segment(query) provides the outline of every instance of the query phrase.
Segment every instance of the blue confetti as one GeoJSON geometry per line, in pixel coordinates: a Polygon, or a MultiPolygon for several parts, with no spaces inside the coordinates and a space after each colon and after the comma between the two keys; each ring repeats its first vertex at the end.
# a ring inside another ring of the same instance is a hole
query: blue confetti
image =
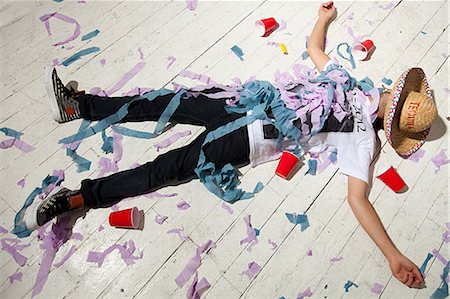
{"type": "Polygon", "coordinates": [[[304,231],[310,226],[307,215],[305,214],[286,213],[285,214],[289,221],[290,222],[294,224],[300,224],[300,227],[301,231],[304,231]]]}
{"type": "Polygon", "coordinates": [[[384,77],[381,81],[387,85],[391,85],[393,81],[390,79],[384,77]]]}
{"type": "Polygon", "coordinates": [[[241,48],[235,45],[231,48],[231,51],[242,61],[244,60],[243,56],[244,54],[241,48]]]}
{"type": "Polygon", "coordinates": [[[259,236],[260,234],[260,229],[254,228],[256,236],[259,236]]]}
{"type": "Polygon", "coordinates": [[[98,35],[101,32],[97,29],[93,31],[83,36],[82,36],[81,40],[83,41],[88,40],[98,35]]]}
{"type": "Polygon", "coordinates": [[[103,144],[101,148],[104,152],[106,154],[113,153],[113,138],[112,136],[108,137],[106,134],[105,130],[102,130],[102,139],[104,143],[103,144]]]}
{"type": "Polygon", "coordinates": [[[330,152],[329,158],[332,163],[335,164],[337,161],[337,153],[335,152],[330,152]]]}
{"type": "Polygon", "coordinates": [[[427,34],[427,32],[421,31],[419,32],[425,35],[427,34]]]}
{"type": "Polygon", "coordinates": [[[96,47],[92,47],[80,51],[74,54],[62,62],[62,65],[66,66],[66,67],[71,64],[75,61],[79,59],[83,56],[85,56],[92,53],[100,51],[100,48],[96,47]]]}
{"type": "Polygon", "coordinates": [[[10,128],[5,127],[1,127],[0,130],[2,132],[7,136],[14,137],[12,138],[20,139],[20,135],[21,136],[23,135],[23,133],[16,131],[10,128]]]}
{"type": "Polygon", "coordinates": [[[428,254],[421,267],[420,266],[420,271],[423,275],[425,272],[426,268],[429,261],[433,256],[433,254],[429,253],[428,254]]]}
{"type": "Polygon", "coordinates": [[[445,267],[444,266],[442,277],[442,287],[436,289],[434,293],[431,295],[430,299],[443,299],[449,296],[448,285],[447,281],[446,280],[448,275],[450,264],[450,260],[445,267]]]}
{"type": "Polygon", "coordinates": [[[309,167],[307,171],[307,174],[316,175],[317,167],[317,160],[310,159],[309,161],[308,159],[308,167],[309,167]]]}
{"type": "Polygon", "coordinates": [[[346,293],[347,292],[348,292],[350,287],[355,286],[355,287],[359,287],[358,285],[353,282],[349,280],[345,283],[344,288],[346,293]]]}
{"type": "Polygon", "coordinates": [[[91,161],[88,160],[77,154],[76,150],[72,150],[68,148],[66,150],[66,155],[72,158],[72,159],[77,165],[77,172],[81,172],[86,171],[90,169],[91,161]]]}
{"type": "Polygon", "coordinates": [[[305,51],[301,54],[302,60],[306,60],[309,56],[308,52],[306,51],[305,51]]]}

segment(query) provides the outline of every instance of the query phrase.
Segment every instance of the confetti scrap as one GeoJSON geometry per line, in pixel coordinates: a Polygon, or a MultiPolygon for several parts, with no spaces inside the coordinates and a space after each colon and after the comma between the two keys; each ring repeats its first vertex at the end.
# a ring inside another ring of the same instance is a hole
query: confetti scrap
{"type": "Polygon", "coordinates": [[[104,66],[106,62],[105,58],[101,58],[103,59],[100,59],[99,63],[103,66],[104,66]]]}
{"type": "Polygon", "coordinates": [[[103,225],[100,225],[98,228],[98,232],[99,232],[105,229],[103,225]]]}
{"type": "Polygon", "coordinates": [[[162,224],[169,218],[167,216],[157,215],[155,217],[155,222],[161,225],[162,224]]]}
{"type": "Polygon", "coordinates": [[[177,205],[178,210],[186,210],[190,208],[189,202],[188,204],[187,202],[183,200],[184,201],[179,202],[177,205]]]}
{"type": "Polygon", "coordinates": [[[354,12],[353,12],[347,16],[347,20],[353,20],[354,18],[354,12]]]}
{"type": "Polygon", "coordinates": [[[22,281],[23,273],[21,272],[17,272],[9,276],[8,277],[9,282],[12,284],[15,280],[22,281]]]}
{"type": "Polygon", "coordinates": [[[58,268],[64,264],[74,253],[76,250],[76,245],[72,245],[71,247],[64,257],[58,262],[53,265],[57,268],[58,268]]]}
{"type": "Polygon", "coordinates": [[[435,173],[437,173],[443,165],[448,164],[450,163],[450,159],[447,158],[446,153],[445,154],[446,149],[442,149],[438,154],[434,156],[431,160],[435,166],[435,173]]]}
{"type": "Polygon", "coordinates": [[[428,34],[427,33],[427,32],[421,30],[420,33],[424,35],[428,34]]]}
{"type": "Polygon", "coordinates": [[[97,263],[98,267],[101,267],[107,255],[111,254],[116,248],[121,254],[121,258],[126,264],[128,266],[135,263],[136,260],[141,259],[143,255],[142,252],[139,256],[135,256],[134,254],[136,250],[135,244],[132,240],[128,240],[123,245],[119,244],[115,244],[109,247],[102,252],[89,251],[87,261],[90,262],[97,263]]]}
{"type": "Polygon", "coordinates": [[[188,262],[185,267],[181,272],[176,278],[175,281],[178,287],[182,288],[185,284],[201,265],[201,254],[204,253],[213,248],[216,248],[216,244],[211,240],[208,240],[204,245],[197,247],[195,256],[192,257],[188,262]]]}
{"type": "Polygon", "coordinates": [[[385,77],[380,81],[382,82],[389,86],[390,85],[391,85],[393,81],[392,80],[385,77]]]}
{"type": "Polygon", "coordinates": [[[229,205],[224,202],[223,202],[221,206],[221,207],[227,211],[230,215],[232,215],[234,211],[233,210],[230,205],[229,205]]]}
{"type": "Polygon", "coordinates": [[[424,157],[425,153],[425,150],[421,149],[418,150],[408,157],[408,160],[418,163],[420,159],[424,157]]]}
{"type": "Polygon", "coordinates": [[[251,248],[259,242],[257,238],[256,230],[252,227],[251,220],[251,215],[245,215],[243,219],[246,225],[247,233],[247,237],[245,238],[240,241],[240,245],[245,244],[243,243],[248,243],[249,245],[247,249],[249,251],[253,250],[251,248]]]}
{"type": "Polygon", "coordinates": [[[353,282],[349,280],[345,283],[344,288],[346,293],[347,292],[348,292],[350,287],[355,286],[355,287],[359,287],[358,285],[353,282]]]}
{"type": "Polygon", "coordinates": [[[307,252],[307,256],[312,256],[313,254],[312,250],[310,248],[307,252]]]}
{"type": "Polygon", "coordinates": [[[241,61],[245,61],[244,60],[243,56],[244,54],[241,48],[235,45],[231,48],[231,50],[241,61]]]}
{"type": "Polygon", "coordinates": [[[97,177],[97,178],[101,178],[102,177],[107,173],[115,173],[119,170],[117,164],[118,163],[116,163],[110,159],[105,157],[102,157],[99,161],[98,168],[99,166],[100,171],[97,177]]]}
{"type": "Polygon", "coordinates": [[[184,228],[183,226],[180,228],[174,228],[167,231],[167,234],[177,234],[180,238],[180,239],[184,241],[184,240],[188,239],[187,238],[184,233],[184,228]]]}
{"type": "Polygon", "coordinates": [[[383,290],[384,286],[380,284],[375,282],[371,288],[370,291],[376,294],[381,294],[382,290],[383,290]]]}
{"type": "Polygon", "coordinates": [[[275,250],[278,246],[277,244],[269,239],[268,242],[271,246],[271,250],[275,250]]]}
{"type": "Polygon", "coordinates": [[[262,269],[260,265],[253,261],[249,263],[248,264],[248,269],[240,273],[240,275],[243,275],[246,274],[250,281],[257,273],[259,273],[262,269]]]}
{"type": "Polygon", "coordinates": [[[307,289],[302,292],[301,292],[297,295],[296,299],[302,299],[307,297],[311,297],[313,294],[309,287],[307,289]]]}
{"type": "Polygon", "coordinates": [[[23,178],[17,182],[17,185],[21,187],[23,189],[25,185],[25,179],[23,178]]]}
{"type": "Polygon", "coordinates": [[[141,47],[140,46],[137,50],[139,54],[139,58],[140,60],[144,60],[144,54],[141,47]]]}
{"type": "Polygon", "coordinates": [[[74,54],[62,62],[61,64],[67,67],[68,66],[77,60],[81,59],[81,57],[88,55],[92,53],[100,51],[100,48],[96,47],[89,47],[91,48],[84,49],[74,54]]]}
{"type": "Polygon", "coordinates": [[[378,7],[384,10],[389,10],[395,7],[395,3],[391,2],[388,2],[390,3],[379,5],[378,7]]]}
{"type": "Polygon", "coordinates": [[[4,234],[9,232],[7,229],[2,226],[0,226],[0,234],[4,234]]]}
{"type": "Polygon", "coordinates": [[[169,61],[168,66],[167,64],[166,69],[168,69],[176,60],[177,59],[173,56],[168,56],[166,59],[169,61]]]}
{"type": "Polygon", "coordinates": [[[99,34],[101,32],[97,29],[94,30],[83,36],[82,36],[81,40],[83,41],[91,39],[99,34]]]}
{"type": "Polygon", "coordinates": [[[54,58],[52,61],[52,66],[56,66],[60,65],[59,59],[58,58],[54,58]]]}
{"type": "Polygon", "coordinates": [[[197,8],[198,4],[198,0],[186,0],[186,8],[187,8],[192,11],[193,11],[197,8]]]}
{"type": "Polygon", "coordinates": [[[305,214],[298,214],[298,215],[295,213],[285,213],[285,214],[289,221],[290,222],[294,224],[300,224],[300,228],[302,232],[303,231],[307,229],[310,226],[307,215],[305,214]]]}
{"type": "Polygon", "coordinates": [[[329,261],[333,263],[339,261],[343,260],[343,257],[342,256],[338,256],[338,257],[329,258],[331,259],[329,261]]]}

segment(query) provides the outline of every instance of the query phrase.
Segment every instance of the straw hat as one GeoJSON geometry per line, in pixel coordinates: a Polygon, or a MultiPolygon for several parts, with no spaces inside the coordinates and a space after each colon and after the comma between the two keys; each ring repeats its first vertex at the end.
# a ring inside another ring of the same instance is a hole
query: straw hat
{"type": "Polygon", "coordinates": [[[403,73],[399,78],[391,91],[390,96],[387,102],[384,118],[384,128],[387,139],[392,146],[401,157],[407,158],[422,146],[429,132],[431,125],[437,116],[437,109],[426,76],[421,68],[410,68],[403,73]]]}

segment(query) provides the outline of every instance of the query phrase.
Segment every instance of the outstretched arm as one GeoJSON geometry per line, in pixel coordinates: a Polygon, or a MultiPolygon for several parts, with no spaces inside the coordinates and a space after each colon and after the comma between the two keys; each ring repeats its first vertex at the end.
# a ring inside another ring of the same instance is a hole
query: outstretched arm
{"type": "Polygon", "coordinates": [[[410,287],[417,288],[423,287],[424,283],[423,277],[419,271],[417,266],[406,257],[398,250],[390,239],[383,226],[378,215],[369,201],[366,194],[367,183],[354,177],[348,176],[348,201],[357,219],[361,225],[382,252],[388,261],[392,272],[395,277],[404,284],[410,287]]]}
{"type": "Polygon", "coordinates": [[[309,38],[307,51],[310,57],[315,65],[320,72],[323,68],[330,59],[330,57],[324,52],[325,48],[325,40],[328,28],[331,22],[336,18],[337,14],[336,9],[332,1],[321,4],[318,13],[319,16],[309,38]]]}

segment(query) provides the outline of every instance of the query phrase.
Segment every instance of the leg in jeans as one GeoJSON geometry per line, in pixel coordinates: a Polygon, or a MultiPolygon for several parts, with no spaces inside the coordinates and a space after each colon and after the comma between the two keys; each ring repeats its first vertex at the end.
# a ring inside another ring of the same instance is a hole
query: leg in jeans
{"type": "MultiPolygon", "coordinates": [[[[204,95],[200,95],[196,98],[190,95],[188,98],[182,98],[179,106],[171,117],[170,121],[178,123],[206,126],[219,115],[226,114],[225,107],[225,99],[210,99],[204,95]]],[[[81,95],[76,98],[80,104],[81,117],[90,120],[100,120],[116,112],[125,104],[140,96],[128,97],[104,97],[85,94],[87,95],[81,95]]],[[[174,93],[158,97],[151,101],[145,99],[134,102],[130,105],[128,114],[121,122],[157,121],[174,95],[174,93]]],[[[213,88],[205,92],[210,92],[220,91],[220,89],[213,88]]]]}
{"type": "MultiPolygon", "coordinates": [[[[93,208],[104,207],[108,207],[113,205],[122,199],[151,192],[168,185],[175,185],[192,180],[196,177],[194,170],[197,165],[201,147],[208,132],[226,123],[241,117],[241,115],[236,114],[232,115],[224,115],[213,122],[212,126],[205,131],[190,144],[178,149],[172,150],[164,154],[160,155],[154,160],[134,169],[119,172],[103,178],[93,180],[87,179],[82,182],[81,192],[86,206],[93,208]]],[[[249,164],[249,146],[247,128],[244,127],[240,129],[214,141],[205,148],[205,153],[207,160],[215,163],[217,167],[221,167],[229,162],[235,166],[249,164]]]]}

